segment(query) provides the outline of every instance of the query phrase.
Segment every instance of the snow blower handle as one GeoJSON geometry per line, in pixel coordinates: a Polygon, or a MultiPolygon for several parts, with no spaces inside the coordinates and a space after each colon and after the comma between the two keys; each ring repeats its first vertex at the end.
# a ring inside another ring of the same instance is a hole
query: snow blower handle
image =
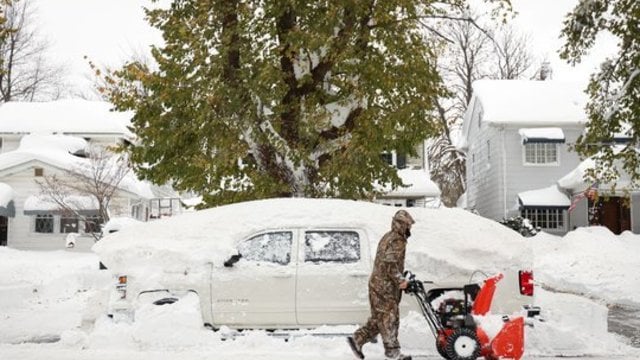
{"type": "Polygon", "coordinates": [[[404,290],[405,293],[413,293],[424,292],[424,283],[434,283],[430,281],[424,282],[417,279],[416,278],[415,274],[408,270],[405,270],[403,274],[404,279],[408,282],[407,286],[404,290]]]}

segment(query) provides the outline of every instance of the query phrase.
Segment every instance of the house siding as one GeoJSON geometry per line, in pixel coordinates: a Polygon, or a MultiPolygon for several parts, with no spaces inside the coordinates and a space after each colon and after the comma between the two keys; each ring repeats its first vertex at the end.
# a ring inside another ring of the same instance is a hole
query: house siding
{"type": "Polygon", "coordinates": [[[503,168],[502,137],[499,129],[481,124],[481,106],[477,104],[470,115],[472,117],[468,134],[469,141],[468,145],[466,166],[467,180],[467,206],[470,210],[478,212],[480,215],[498,220],[502,219],[502,205],[503,194],[501,185],[503,181],[503,168]]]}
{"type": "Polygon", "coordinates": [[[573,211],[569,215],[569,223],[567,227],[569,231],[574,229],[578,227],[584,227],[589,226],[588,219],[588,198],[582,198],[577,202],[575,207],[573,211]]]}
{"type": "Polygon", "coordinates": [[[3,153],[17,149],[20,143],[21,136],[13,135],[2,135],[2,146],[0,149],[0,153],[3,153]]]}

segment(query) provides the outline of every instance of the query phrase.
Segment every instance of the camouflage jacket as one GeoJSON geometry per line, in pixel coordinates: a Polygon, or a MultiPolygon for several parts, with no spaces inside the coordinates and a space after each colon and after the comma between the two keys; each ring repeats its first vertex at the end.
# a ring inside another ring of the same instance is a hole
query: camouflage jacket
{"type": "Polygon", "coordinates": [[[374,292],[379,296],[392,298],[398,303],[401,298],[401,291],[399,288],[400,283],[404,280],[403,276],[406,246],[407,242],[406,230],[406,225],[399,222],[392,222],[392,230],[385,234],[378,244],[373,270],[369,282],[369,289],[374,292]]]}

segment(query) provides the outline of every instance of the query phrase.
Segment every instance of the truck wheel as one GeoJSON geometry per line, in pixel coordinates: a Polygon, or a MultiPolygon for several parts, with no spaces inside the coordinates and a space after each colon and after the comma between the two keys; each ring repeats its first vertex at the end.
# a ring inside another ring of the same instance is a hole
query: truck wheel
{"type": "Polygon", "coordinates": [[[466,328],[457,328],[447,339],[446,344],[444,349],[447,355],[449,360],[475,360],[479,357],[480,351],[480,344],[474,330],[466,328]]]}

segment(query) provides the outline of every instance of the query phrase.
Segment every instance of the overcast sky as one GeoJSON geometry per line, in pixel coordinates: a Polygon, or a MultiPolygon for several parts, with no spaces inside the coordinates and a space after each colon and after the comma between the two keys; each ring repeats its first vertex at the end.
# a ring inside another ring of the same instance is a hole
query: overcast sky
{"type": "MultiPolygon", "coordinates": [[[[87,56],[98,64],[118,65],[123,61],[130,58],[133,53],[146,53],[150,43],[161,44],[161,34],[146,23],[142,7],[151,5],[151,0],[31,0],[35,8],[38,27],[51,43],[51,56],[57,61],[66,64],[69,72],[70,81],[80,87],[87,87],[89,83],[84,74],[88,73],[88,66],[83,57],[87,56]]],[[[511,0],[518,15],[512,22],[519,30],[530,34],[533,55],[538,59],[546,58],[551,62],[553,70],[553,78],[559,80],[586,80],[606,54],[611,54],[614,49],[612,38],[606,38],[601,41],[590,57],[577,67],[573,68],[558,58],[557,51],[563,43],[559,37],[564,17],[575,5],[579,0],[511,0]]],[[[161,0],[166,4],[170,0],[161,0]]]]}

